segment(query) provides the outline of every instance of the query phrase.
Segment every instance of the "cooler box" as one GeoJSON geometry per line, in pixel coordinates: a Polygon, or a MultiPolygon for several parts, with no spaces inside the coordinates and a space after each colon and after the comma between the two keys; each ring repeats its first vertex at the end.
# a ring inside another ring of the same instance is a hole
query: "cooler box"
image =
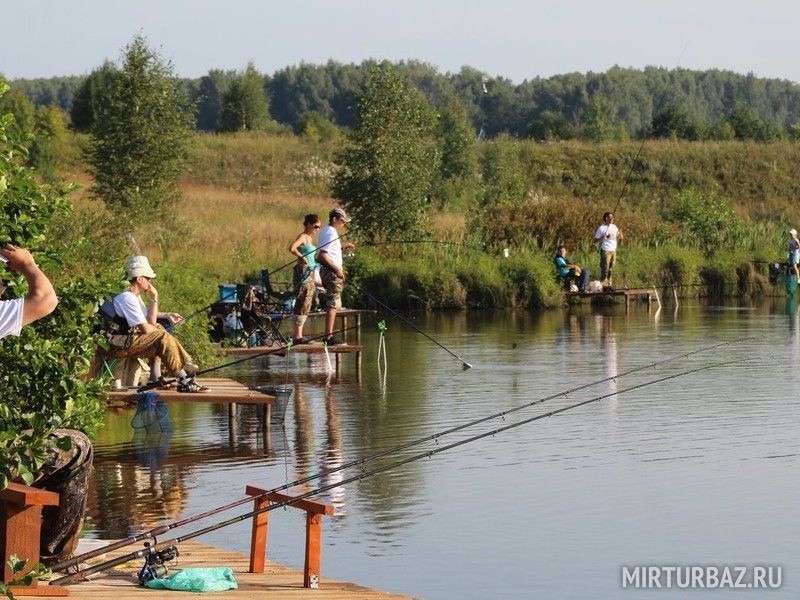
{"type": "Polygon", "coordinates": [[[238,302],[237,285],[235,284],[219,284],[219,302],[229,302],[234,303],[238,302]]]}

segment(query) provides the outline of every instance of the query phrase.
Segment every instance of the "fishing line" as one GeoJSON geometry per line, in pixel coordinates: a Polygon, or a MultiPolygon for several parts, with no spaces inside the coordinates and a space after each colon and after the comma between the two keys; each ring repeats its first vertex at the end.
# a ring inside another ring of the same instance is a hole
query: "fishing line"
{"type": "Polygon", "coordinates": [[[464,360],[458,355],[446,347],[431,336],[415,325],[410,321],[392,309],[369,292],[348,280],[344,281],[353,287],[365,296],[391,313],[396,317],[404,322],[416,331],[424,336],[456,359],[461,362],[462,370],[468,370],[473,366],[464,360]]]}
{"type": "MultiPolygon", "coordinates": [[[[169,540],[155,544],[156,548],[169,547],[234,524],[264,513],[293,504],[299,501],[368,477],[426,458],[502,432],[596,402],[607,398],[706,370],[752,360],[748,358],[712,364],[670,375],[598,396],[544,413],[454,442],[450,444],[416,454],[372,469],[334,483],[328,484],[300,494],[284,501],[273,503],[266,507],[237,516],[169,540]]],[[[52,581],[50,585],[60,585],[82,580],[90,575],[142,557],[150,550],[146,548],[98,564],[52,581]]],[[[254,496],[247,499],[251,501],[260,496],[254,496]]],[[[265,492],[261,497],[271,492],[265,492]]]]}
{"type": "Polygon", "coordinates": [[[51,570],[57,571],[94,557],[146,539],[150,539],[174,529],[236,507],[268,494],[278,492],[310,482],[344,470],[365,464],[410,448],[497,418],[501,418],[527,408],[580,391],[613,380],[646,370],[655,368],[664,364],[723,347],[759,338],[759,336],[751,336],[716,344],[657,361],[559,392],[507,410],[502,411],[425,436],[341,465],[332,469],[322,470],[318,474],[299,479],[280,487],[276,487],[258,496],[249,496],[220,507],[161,526],[71,558],[52,566],[51,570]]]}

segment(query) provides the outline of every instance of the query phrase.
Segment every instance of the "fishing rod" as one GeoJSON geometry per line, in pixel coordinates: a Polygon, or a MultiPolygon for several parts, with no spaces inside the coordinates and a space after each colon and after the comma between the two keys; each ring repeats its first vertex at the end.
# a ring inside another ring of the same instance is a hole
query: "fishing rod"
{"type": "Polygon", "coordinates": [[[472,369],[472,365],[428,334],[374,296],[374,295],[348,280],[346,282],[357,290],[362,294],[376,303],[404,322],[417,332],[421,334],[461,362],[462,370],[472,369]]]}
{"type": "Polygon", "coordinates": [[[644,136],[642,140],[638,150],[630,166],[622,187],[618,198],[613,210],[611,212],[615,214],[619,205],[620,205],[622,199],[626,188],[630,180],[633,171],[638,161],[640,155],[643,149],[645,143],[647,139],[647,136],[644,136]]]}
{"type": "Polygon", "coordinates": [[[254,510],[166,541],[156,543],[154,547],[149,547],[103,562],[52,581],[50,585],[61,585],[82,580],[91,575],[142,557],[156,549],[172,546],[243,521],[264,513],[284,507],[313,496],[363,479],[452,449],[544,418],[553,416],[594,402],[659,383],[713,368],[738,363],[753,359],[747,358],[712,364],[670,375],[598,396],[538,415],[460,440],[444,446],[412,455],[358,474],[337,482],[318,487],[287,500],[270,504],[269,506],[254,510]]]}
{"type": "Polygon", "coordinates": [[[264,496],[304,484],[356,466],[362,466],[367,463],[399,452],[494,419],[503,417],[533,406],[580,391],[584,389],[694,355],[756,338],[753,336],[719,343],[658,361],[562,391],[507,410],[502,411],[413,440],[330,469],[323,470],[316,474],[299,479],[269,490],[256,496],[248,496],[223,506],[139,533],[130,537],[67,559],[52,566],[51,571],[58,571],[78,563],[143,540],[154,538],[176,528],[184,526],[213,515],[236,507],[264,496]]]}

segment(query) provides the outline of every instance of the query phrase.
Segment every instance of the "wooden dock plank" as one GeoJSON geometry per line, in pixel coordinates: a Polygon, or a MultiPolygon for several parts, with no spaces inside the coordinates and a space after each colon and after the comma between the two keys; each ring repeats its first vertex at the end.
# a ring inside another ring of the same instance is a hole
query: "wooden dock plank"
{"type": "Polygon", "coordinates": [[[599,292],[565,292],[567,297],[590,298],[596,297],[611,296],[636,297],[643,296],[650,298],[654,291],[651,289],[645,288],[625,288],[599,292]]]}
{"type": "MultiPolygon", "coordinates": [[[[170,568],[170,572],[183,567],[225,566],[232,567],[239,589],[215,593],[203,593],[201,598],[212,600],[230,599],[233,595],[242,599],[264,600],[278,598],[313,598],[317,600],[341,600],[404,599],[410,597],[368,588],[352,583],[321,576],[319,589],[307,589],[303,587],[303,571],[267,561],[264,574],[248,574],[249,558],[244,554],[225,550],[195,541],[186,541],[179,546],[180,555],[176,569],[170,568]]],[[[160,590],[156,591],[138,586],[136,576],[143,560],[124,564],[107,572],[98,574],[90,581],[68,585],[69,597],[75,600],[105,599],[124,600],[141,600],[145,598],[188,598],[186,592],[160,590]]],[[[135,547],[131,546],[110,553],[94,560],[105,560],[128,553],[135,547]]],[[[54,596],[42,596],[47,599],[54,596]]]]}
{"type": "MultiPolygon", "coordinates": [[[[160,400],[167,402],[202,402],[225,403],[258,404],[269,404],[275,401],[275,397],[250,389],[246,386],[234,380],[226,378],[198,378],[198,383],[210,388],[208,392],[194,393],[180,393],[174,386],[167,388],[159,388],[152,390],[157,393],[160,400]]],[[[131,401],[135,398],[136,388],[132,387],[109,392],[109,400],[114,402],[131,401]]]]}
{"type": "MultiPolygon", "coordinates": [[[[258,346],[249,348],[239,347],[223,348],[222,352],[227,355],[238,356],[243,356],[254,355],[264,353],[276,348],[281,348],[281,356],[289,352],[282,346],[258,346]]],[[[308,344],[292,345],[290,353],[318,354],[325,352],[323,344],[319,343],[315,344],[308,344]]],[[[328,352],[333,354],[356,353],[363,351],[363,346],[359,345],[342,344],[328,347],[328,352]]]]}

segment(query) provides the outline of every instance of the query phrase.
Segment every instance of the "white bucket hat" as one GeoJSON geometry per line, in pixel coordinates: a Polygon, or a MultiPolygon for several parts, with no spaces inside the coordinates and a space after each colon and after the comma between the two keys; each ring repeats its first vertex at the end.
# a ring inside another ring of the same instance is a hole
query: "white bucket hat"
{"type": "Polygon", "coordinates": [[[797,230],[793,228],[789,230],[789,234],[795,236],[793,235],[797,235],[797,230]]]}
{"type": "Polygon", "coordinates": [[[152,279],[156,277],[155,273],[152,269],[146,256],[134,256],[129,259],[126,269],[128,280],[141,276],[152,279]]]}

